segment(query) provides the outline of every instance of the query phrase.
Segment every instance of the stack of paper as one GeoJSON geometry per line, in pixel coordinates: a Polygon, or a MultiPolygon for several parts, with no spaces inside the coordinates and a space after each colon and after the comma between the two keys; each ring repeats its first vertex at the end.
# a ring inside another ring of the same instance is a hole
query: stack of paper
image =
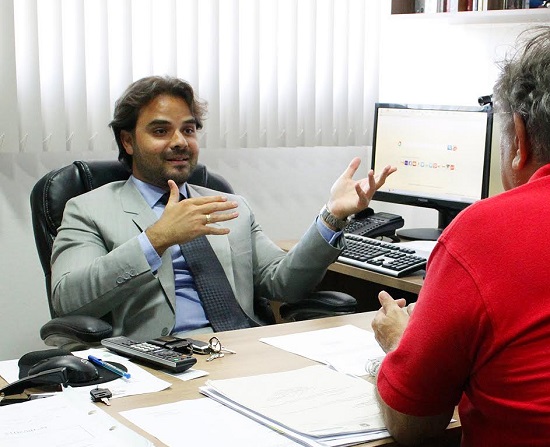
{"type": "Polygon", "coordinates": [[[334,370],[326,366],[318,365],[291,371],[232,379],[208,381],[206,386],[199,389],[202,393],[243,414],[306,445],[313,446],[325,445],[334,446],[345,446],[389,436],[385,429],[375,396],[374,386],[362,378],[354,377],[334,370]]]}

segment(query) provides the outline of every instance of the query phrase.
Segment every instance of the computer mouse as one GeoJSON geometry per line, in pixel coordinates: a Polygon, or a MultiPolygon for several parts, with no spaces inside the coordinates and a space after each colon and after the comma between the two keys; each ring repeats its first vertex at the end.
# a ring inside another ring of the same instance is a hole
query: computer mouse
{"type": "Polygon", "coordinates": [[[37,363],[30,368],[28,374],[31,375],[51,369],[63,367],[67,368],[68,383],[82,383],[94,380],[99,377],[99,373],[95,366],[86,359],[71,355],[64,355],[45,359],[37,363]]]}

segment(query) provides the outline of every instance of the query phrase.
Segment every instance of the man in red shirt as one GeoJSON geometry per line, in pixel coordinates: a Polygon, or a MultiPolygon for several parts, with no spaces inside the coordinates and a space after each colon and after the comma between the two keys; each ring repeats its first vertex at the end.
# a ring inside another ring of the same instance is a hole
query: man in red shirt
{"type": "Polygon", "coordinates": [[[372,323],[376,338],[387,354],[378,372],[377,385],[380,405],[390,434],[403,445],[414,445],[443,434],[458,403],[462,429],[462,446],[548,446],[550,438],[550,247],[545,234],[550,226],[550,26],[539,26],[522,35],[524,44],[503,66],[493,94],[495,109],[501,119],[501,176],[506,192],[471,205],[456,218],[440,237],[428,263],[425,283],[412,312],[403,299],[394,300],[386,291],[379,294],[381,307],[372,323]]]}

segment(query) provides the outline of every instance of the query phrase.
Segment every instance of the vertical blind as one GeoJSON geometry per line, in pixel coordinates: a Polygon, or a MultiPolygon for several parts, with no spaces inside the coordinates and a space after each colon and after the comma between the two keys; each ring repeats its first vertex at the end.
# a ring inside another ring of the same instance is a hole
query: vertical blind
{"type": "Polygon", "coordinates": [[[132,81],[148,75],[173,75],[187,80],[208,104],[208,116],[201,137],[201,146],[213,148],[327,146],[353,146],[370,144],[373,108],[378,92],[378,47],[380,0],[0,0],[0,83],[3,91],[0,103],[0,152],[110,151],[116,146],[108,126],[115,101],[132,81]]]}

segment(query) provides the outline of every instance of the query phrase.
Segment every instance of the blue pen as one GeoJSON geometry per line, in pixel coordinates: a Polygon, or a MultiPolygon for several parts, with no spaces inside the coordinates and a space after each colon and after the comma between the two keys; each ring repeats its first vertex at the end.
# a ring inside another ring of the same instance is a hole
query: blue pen
{"type": "Polygon", "coordinates": [[[112,372],[121,376],[122,377],[129,379],[131,376],[131,374],[116,367],[115,366],[103,361],[95,356],[89,355],[88,358],[93,364],[98,365],[112,372]]]}

